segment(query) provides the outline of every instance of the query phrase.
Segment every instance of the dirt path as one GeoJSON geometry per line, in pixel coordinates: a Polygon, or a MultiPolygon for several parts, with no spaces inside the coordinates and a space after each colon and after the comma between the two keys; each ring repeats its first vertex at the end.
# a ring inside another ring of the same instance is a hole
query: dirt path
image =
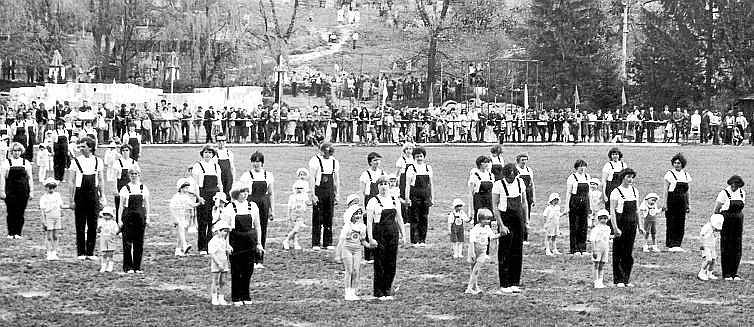
{"type": "Polygon", "coordinates": [[[353,30],[351,25],[341,25],[336,27],[340,38],[338,42],[327,46],[316,47],[313,51],[306,53],[289,56],[288,61],[291,66],[297,66],[327,56],[333,55],[339,52],[347,43],[353,30]]]}

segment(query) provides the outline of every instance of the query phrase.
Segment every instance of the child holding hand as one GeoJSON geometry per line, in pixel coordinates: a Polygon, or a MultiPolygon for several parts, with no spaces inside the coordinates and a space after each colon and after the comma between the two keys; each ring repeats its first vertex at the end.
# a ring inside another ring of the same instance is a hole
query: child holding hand
{"type": "Polygon", "coordinates": [[[62,230],[62,210],[64,207],[62,197],[56,190],[58,183],[54,178],[50,177],[44,181],[46,192],[40,197],[40,208],[42,212],[42,226],[45,233],[47,256],[47,260],[58,260],[58,231],[62,230]]]}
{"type": "Polygon", "coordinates": [[[648,193],[645,197],[638,209],[639,213],[639,217],[644,219],[644,226],[645,234],[644,232],[645,243],[643,246],[643,252],[649,252],[650,250],[654,252],[660,252],[660,251],[656,243],[656,226],[657,216],[666,209],[659,207],[658,202],[659,196],[655,193],[648,193]]]}
{"type": "Polygon", "coordinates": [[[487,252],[487,248],[491,240],[499,238],[500,234],[495,233],[490,226],[493,216],[490,210],[484,208],[477,211],[477,224],[470,230],[468,261],[472,264],[469,281],[465,293],[470,294],[478,294],[483,291],[479,286],[478,281],[480,269],[489,259],[487,252]]]}
{"type": "Polygon", "coordinates": [[[597,218],[597,223],[592,229],[589,236],[592,246],[592,253],[594,269],[594,288],[605,288],[604,281],[604,267],[608,259],[609,249],[609,242],[611,233],[611,229],[607,224],[609,217],[608,211],[604,209],[600,209],[596,214],[597,218]]]}
{"type": "Polygon", "coordinates": [[[463,258],[464,231],[464,224],[469,222],[471,220],[463,209],[464,205],[463,201],[459,199],[454,199],[452,203],[453,211],[448,214],[448,227],[453,253],[453,258],[463,258]]]}
{"type": "Polygon", "coordinates": [[[702,247],[702,251],[703,261],[701,269],[696,277],[703,281],[719,279],[713,274],[713,269],[716,256],[716,246],[719,242],[719,233],[723,225],[724,217],[720,214],[715,214],[710,217],[710,221],[703,226],[700,232],[702,247]]]}
{"type": "Polygon", "coordinates": [[[367,240],[367,232],[366,225],[363,223],[364,211],[362,207],[358,205],[358,200],[360,196],[357,194],[348,195],[347,204],[356,203],[356,205],[351,205],[344,213],[344,225],[341,231],[336,249],[335,256],[336,262],[343,262],[345,269],[345,278],[344,282],[345,286],[345,300],[349,301],[358,300],[358,283],[360,275],[360,271],[361,259],[365,248],[373,248],[367,240]]]}
{"type": "Polygon", "coordinates": [[[551,193],[548,198],[548,204],[542,214],[545,220],[544,227],[546,236],[545,249],[547,256],[559,255],[562,253],[558,250],[556,241],[559,234],[560,217],[567,215],[563,212],[561,212],[561,208],[559,204],[560,198],[558,193],[551,193]]]}
{"type": "Polygon", "coordinates": [[[228,240],[228,235],[230,228],[227,222],[223,220],[218,220],[212,227],[213,236],[208,245],[208,252],[210,256],[211,271],[212,275],[211,289],[212,305],[230,305],[226,301],[223,292],[225,281],[230,270],[229,256],[232,250],[228,240]]]}
{"type": "Polygon", "coordinates": [[[283,241],[283,248],[289,251],[291,242],[293,243],[295,251],[303,248],[300,246],[298,235],[305,227],[304,220],[307,215],[307,208],[312,205],[312,203],[306,191],[308,187],[308,183],[300,179],[293,183],[293,189],[294,193],[289,196],[288,203],[288,217],[291,227],[291,229],[283,241]]]}

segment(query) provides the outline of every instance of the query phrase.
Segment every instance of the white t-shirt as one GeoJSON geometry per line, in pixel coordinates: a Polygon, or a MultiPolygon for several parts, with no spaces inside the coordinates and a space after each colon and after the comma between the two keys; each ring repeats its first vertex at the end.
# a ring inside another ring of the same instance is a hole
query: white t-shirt
{"type": "Polygon", "coordinates": [[[374,219],[374,223],[379,223],[381,219],[381,214],[384,209],[392,209],[394,208],[398,211],[400,211],[400,202],[396,199],[383,197],[379,195],[370,199],[366,209],[368,215],[372,215],[374,219]]]}
{"type": "Polygon", "coordinates": [[[237,201],[234,201],[230,203],[222,210],[221,217],[229,225],[231,230],[235,228],[235,219],[236,215],[251,215],[253,222],[259,221],[259,210],[257,206],[254,202],[247,202],[243,204],[237,201]]]}
{"type": "Polygon", "coordinates": [[[490,172],[484,172],[476,168],[471,170],[468,182],[468,185],[474,189],[474,192],[479,192],[480,187],[482,182],[495,182],[494,175],[490,172]]]}
{"type": "Polygon", "coordinates": [[[203,187],[205,175],[210,176],[217,176],[218,189],[222,189],[222,182],[220,177],[221,171],[219,165],[214,161],[207,162],[199,161],[192,166],[192,174],[197,183],[199,187],[203,187]]]}
{"type": "Polygon", "coordinates": [[[125,186],[119,191],[119,195],[121,200],[124,205],[127,205],[129,195],[141,194],[145,200],[141,203],[143,207],[145,205],[145,201],[149,199],[150,193],[147,187],[142,184],[138,185],[130,183],[125,186]],[[130,187],[130,192],[129,190],[130,187]]]}
{"type": "Polygon", "coordinates": [[[500,202],[499,200],[498,210],[503,211],[507,211],[507,198],[514,198],[525,194],[526,187],[522,180],[516,178],[513,183],[507,183],[504,179],[496,181],[493,185],[492,193],[500,195],[500,202]]]}
{"type": "Polygon", "coordinates": [[[462,210],[460,212],[456,212],[454,211],[456,210],[452,211],[448,214],[448,224],[462,225],[465,223],[470,221],[470,219],[466,213],[466,212],[462,210]]]}
{"type": "Polygon", "coordinates": [[[433,170],[430,165],[426,164],[418,164],[414,163],[413,168],[408,169],[406,172],[407,182],[411,186],[415,186],[416,176],[424,175],[428,175],[431,181],[433,178],[433,170]]]}
{"type": "Polygon", "coordinates": [[[360,183],[364,186],[363,193],[365,195],[370,195],[370,184],[377,181],[380,176],[384,175],[384,171],[382,169],[374,170],[370,168],[362,173],[359,178],[360,183]]]}
{"type": "Polygon", "coordinates": [[[570,175],[569,175],[567,179],[567,185],[571,185],[569,190],[573,195],[577,194],[578,184],[581,183],[588,184],[588,182],[591,178],[589,174],[586,174],[574,173],[570,175]]]}
{"type": "Polygon", "coordinates": [[[692,180],[689,174],[683,169],[680,172],[672,170],[668,170],[664,176],[664,180],[669,183],[668,192],[671,192],[675,190],[676,184],[678,182],[683,182],[690,183],[692,180]]]}
{"type": "Polygon", "coordinates": [[[708,222],[701,228],[700,235],[702,245],[706,248],[710,246],[713,250],[717,243],[717,238],[711,223],[708,222]]]}
{"type": "Polygon", "coordinates": [[[273,190],[274,178],[273,174],[269,171],[265,170],[258,172],[252,171],[254,170],[244,171],[239,180],[244,187],[248,187],[250,192],[251,192],[253,181],[265,181],[267,184],[267,194],[271,194],[273,190]]]}
{"type": "Polygon", "coordinates": [[[63,205],[63,201],[61,195],[57,192],[52,193],[45,193],[41,196],[40,201],[40,208],[44,213],[44,217],[49,218],[60,218],[62,213],[61,208],[63,205]]]}
{"type": "Polygon", "coordinates": [[[560,205],[547,205],[542,214],[545,219],[545,226],[549,226],[551,224],[555,222],[559,222],[559,219],[561,215],[561,209],[560,205]]]}
{"type": "Polygon", "coordinates": [[[493,166],[498,165],[503,166],[504,164],[504,158],[500,156],[492,155],[491,157],[493,166]]]}
{"type": "Polygon", "coordinates": [[[607,247],[609,244],[609,240],[611,232],[610,227],[605,224],[597,224],[592,230],[589,236],[589,240],[594,244],[594,247],[607,247]]]}
{"type": "Polygon", "coordinates": [[[608,161],[604,166],[602,170],[604,176],[605,175],[606,176],[606,180],[608,181],[612,181],[613,179],[613,175],[614,173],[618,173],[624,169],[628,167],[627,166],[623,161],[614,162],[612,161],[608,161]]]}
{"type": "Polygon", "coordinates": [[[477,224],[470,230],[469,241],[472,244],[478,244],[482,246],[485,246],[489,244],[491,238],[495,236],[495,234],[489,225],[484,226],[477,224]]]}
{"type": "Polygon", "coordinates": [[[339,161],[332,156],[326,159],[319,155],[316,155],[310,159],[308,164],[311,175],[314,179],[314,185],[319,187],[321,180],[321,174],[334,174],[338,173],[340,168],[339,161]]]}
{"type": "Polygon", "coordinates": [[[229,150],[231,149],[225,148],[221,149],[217,148],[217,154],[216,159],[219,160],[229,160],[233,163],[233,157],[234,159],[233,152],[229,150]]]}
{"type": "MultiPolygon", "coordinates": [[[[622,186],[618,186],[611,192],[610,199],[610,203],[617,203],[616,210],[615,208],[616,213],[623,213],[623,206],[626,201],[638,201],[638,192],[635,187],[631,186],[625,188],[622,186]]],[[[637,210],[638,208],[638,202],[637,204],[637,210]]]]}
{"type": "MultiPolygon", "coordinates": [[[[88,158],[82,155],[76,158],[73,161],[70,166],[70,170],[75,173],[75,186],[80,187],[82,183],[82,179],[83,175],[96,175],[99,170],[105,169],[103,160],[93,155],[88,158]]],[[[95,183],[97,183],[97,179],[95,177],[95,183]]]]}
{"type": "Polygon", "coordinates": [[[717,202],[722,204],[720,211],[724,211],[729,209],[731,199],[732,200],[742,200],[745,204],[745,192],[741,188],[735,191],[736,192],[732,191],[731,187],[729,186],[718,194],[716,201],[717,202]]]}

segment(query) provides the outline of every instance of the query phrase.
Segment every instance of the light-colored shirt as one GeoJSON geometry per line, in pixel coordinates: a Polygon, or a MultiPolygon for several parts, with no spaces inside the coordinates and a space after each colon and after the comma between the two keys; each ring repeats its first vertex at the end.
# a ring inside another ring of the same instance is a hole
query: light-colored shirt
{"type": "Polygon", "coordinates": [[[222,210],[221,217],[223,219],[229,224],[231,230],[235,228],[236,215],[252,215],[252,221],[255,222],[259,220],[259,210],[256,204],[252,202],[241,203],[237,201],[234,201],[230,203],[222,210]],[[235,202],[235,206],[233,205],[235,202]]]}
{"type": "Polygon", "coordinates": [[[136,184],[130,183],[125,186],[119,191],[119,195],[122,201],[127,201],[130,195],[142,195],[144,201],[142,201],[142,206],[146,206],[146,201],[149,199],[150,193],[147,187],[142,184],[136,184]]]}
{"type": "Polygon", "coordinates": [[[630,201],[637,201],[638,197],[638,193],[635,187],[631,186],[625,188],[622,186],[618,186],[611,192],[610,199],[610,203],[617,203],[616,210],[615,208],[616,213],[623,213],[623,207],[625,202],[630,201]]]}
{"type": "Polygon", "coordinates": [[[570,175],[569,175],[567,179],[567,185],[570,185],[570,189],[568,191],[575,195],[577,192],[579,183],[582,183],[587,184],[588,182],[591,178],[589,174],[586,174],[574,173],[570,175]]]}
{"type": "Polygon", "coordinates": [[[742,200],[745,204],[745,193],[743,189],[739,189],[734,192],[729,186],[718,194],[716,201],[717,203],[721,203],[722,205],[720,209],[722,211],[728,210],[730,206],[730,200],[742,200]]]}
{"type": "Polygon", "coordinates": [[[383,197],[379,195],[370,199],[366,209],[368,214],[371,214],[374,218],[374,223],[379,223],[381,219],[381,214],[384,209],[395,209],[400,212],[400,203],[395,199],[391,197],[383,197]]]}
{"type": "Polygon", "coordinates": [[[63,205],[63,201],[61,195],[57,191],[52,193],[44,193],[40,198],[40,208],[43,212],[45,218],[59,218],[62,214],[61,209],[63,205]]]}
{"type": "Polygon", "coordinates": [[[708,222],[701,228],[700,235],[701,243],[705,248],[710,247],[714,249],[717,243],[717,236],[712,225],[708,222]]]}
{"type": "Polygon", "coordinates": [[[496,181],[493,185],[492,193],[500,195],[500,202],[499,200],[498,210],[503,211],[507,211],[507,198],[515,198],[524,194],[526,190],[526,187],[522,180],[517,178],[511,183],[507,183],[504,179],[496,181]]]}
{"type": "Polygon", "coordinates": [[[484,172],[475,168],[471,170],[468,182],[468,185],[473,188],[474,192],[478,193],[482,182],[494,182],[494,175],[490,172],[484,172]]]}
{"type": "MultiPolygon", "coordinates": [[[[101,159],[93,155],[87,158],[82,155],[78,157],[71,163],[70,168],[72,171],[76,172],[75,183],[75,187],[81,187],[83,175],[97,175],[97,172],[105,168],[104,163],[101,159]]],[[[97,183],[97,178],[95,178],[95,183],[97,183]]]]}
{"type": "Polygon", "coordinates": [[[362,173],[359,178],[360,184],[364,185],[363,194],[366,195],[374,195],[370,193],[370,184],[376,182],[380,176],[384,175],[384,171],[378,168],[376,171],[370,168],[362,173]]]}
{"type": "Polygon", "coordinates": [[[595,226],[591,231],[588,239],[592,242],[595,247],[606,247],[609,245],[609,241],[611,232],[610,227],[605,224],[600,223],[595,226]]]}
{"type": "Polygon", "coordinates": [[[604,166],[602,170],[604,176],[605,174],[606,176],[606,180],[609,181],[613,181],[613,174],[621,171],[626,168],[627,168],[627,165],[622,161],[615,162],[611,161],[608,161],[604,166]]]}
{"type": "Polygon", "coordinates": [[[669,183],[668,192],[674,191],[676,186],[677,182],[683,182],[690,183],[692,180],[689,174],[683,169],[679,172],[674,170],[668,170],[664,176],[664,180],[669,183]]]}
{"type": "Polygon", "coordinates": [[[458,211],[457,213],[454,209],[454,211],[451,211],[448,215],[448,224],[453,224],[461,226],[465,223],[469,222],[471,220],[468,216],[464,210],[458,211]]]}
{"type": "Polygon", "coordinates": [[[555,224],[559,224],[559,219],[561,215],[561,209],[560,205],[552,205],[548,204],[544,210],[542,214],[545,219],[545,226],[549,226],[555,224]]]}
{"type": "Polygon", "coordinates": [[[310,173],[313,177],[315,186],[319,186],[321,181],[322,174],[336,174],[340,168],[339,161],[332,156],[326,159],[318,155],[316,155],[310,159],[308,164],[310,173]]]}
{"type": "Polygon", "coordinates": [[[415,186],[416,176],[427,175],[432,181],[433,177],[433,170],[431,166],[427,164],[420,164],[414,163],[413,168],[406,170],[406,179],[410,186],[415,186]]]}
{"type": "Polygon", "coordinates": [[[241,184],[248,188],[251,192],[253,182],[265,181],[267,184],[267,194],[269,194],[273,191],[274,177],[272,172],[265,170],[258,172],[252,170],[244,171],[239,180],[241,184]]]}
{"type": "Polygon", "coordinates": [[[221,172],[219,165],[214,161],[208,162],[200,161],[195,163],[192,169],[192,174],[197,183],[201,188],[204,184],[204,176],[217,176],[218,189],[222,189],[221,172]]]}
{"type": "Polygon", "coordinates": [[[495,236],[495,234],[489,225],[484,226],[477,224],[470,230],[469,237],[469,242],[472,244],[477,244],[483,246],[485,246],[489,244],[491,238],[495,236]]]}

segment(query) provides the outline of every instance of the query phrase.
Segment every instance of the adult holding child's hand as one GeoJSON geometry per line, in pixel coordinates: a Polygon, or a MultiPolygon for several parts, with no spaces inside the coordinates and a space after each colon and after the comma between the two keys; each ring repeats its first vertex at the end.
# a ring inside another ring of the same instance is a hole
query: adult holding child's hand
{"type": "MultiPolygon", "coordinates": [[[[610,195],[610,209],[612,224],[615,236],[613,244],[613,268],[614,282],[617,287],[631,287],[635,286],[630,282],[630,276],[634,261],[632,254],[636,235],[637,227],[643,225],[637,211],[639,195],[633,184],[636,174],[634,170],[630,168],[626,168],[618,175],[619,186],[614,189],[610,195]]],[[[643,227],[639,230],[643,231],[643,227]]]]}
{"type": "Polygon", "coordinates": [[[390,187],[390,182],[388,177],[384,175],[378,178],[378,195],[370,199],[367,205],[367,236],[371,246],[375,248],[374,255],[374,284],[373,291],[374,296],[381,300],[393,300],[392,285],[395,277],[398,247],[405,237],[404,225],[401,213],[401,203],[397,198],[388,194],[390,187]]]}
{"type": "Polygon", "coordinates": [[[525,183],[521,179],[517,178],[518,170],[514,164],[506,164],[502,170],[502,179],[495,182],[492,191],[492,204],[495,209],[493,213],[497,221],[500,234],[498,252],[498,263],[500,286],[500,293],[521,293],[520,283],[522,268],[523,235],[525,231],[526,220],[528,208],[525,183]]]}

